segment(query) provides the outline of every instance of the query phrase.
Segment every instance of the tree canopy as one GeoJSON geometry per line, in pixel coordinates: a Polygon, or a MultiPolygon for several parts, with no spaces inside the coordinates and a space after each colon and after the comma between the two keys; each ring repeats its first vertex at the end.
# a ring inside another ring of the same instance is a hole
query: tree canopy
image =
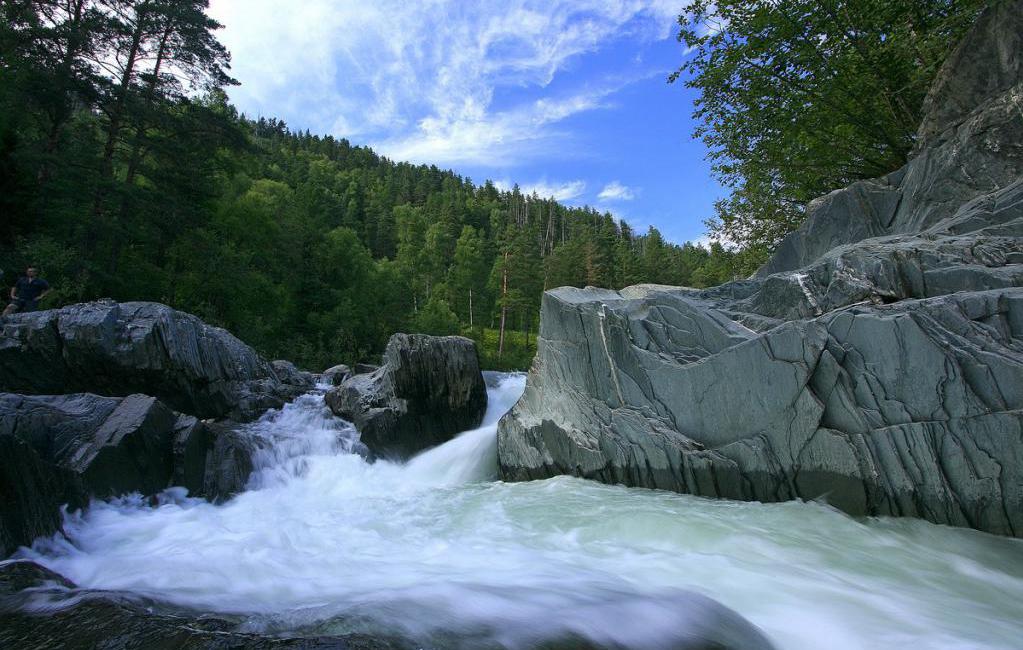
{"type": "Polygon", "coordinates": [[[940,65],[984,6],[983,0],[693,0],[679,19],[679,40],[686,46],[686,60],[671,77],[700,92],[693,117],[700,123],[694,134],[707,144],[715,173],[731,194],[717,203],[714,217],[707,222],[713,234],[736,243],[746,251],[747,271],[763,260],[783,236],[800,224],[805,206],[812,199],[860,179],[878,177],[901,167],[912,149],[926,93],[940,65]]]}
{"type": "Polygon", "coordinates": [[[513,187],[505,192],[432,166],[391,161],[346,140],[294,130],[276,117],[245,118],[227,101],[229,55],[215,37],[218,25],[206,15],[206,0],[37,0],[0,3],[0,264],[11,282],[27,263],[37,264],[54,288],[44,306],[102,298],[161,301],[225,327],[269,356],[289,358],[311,369],[374,358],[394,331],[461,332],[484,342],[485,362],[518,368],[528,363],[543,289],[563,285],[620,287],[640,281],[707,286],[734,278],[734,255],[727,250],[669,243],[654,229],[638,235],[626,224],[590,208],[571,208],[513,187]]]}

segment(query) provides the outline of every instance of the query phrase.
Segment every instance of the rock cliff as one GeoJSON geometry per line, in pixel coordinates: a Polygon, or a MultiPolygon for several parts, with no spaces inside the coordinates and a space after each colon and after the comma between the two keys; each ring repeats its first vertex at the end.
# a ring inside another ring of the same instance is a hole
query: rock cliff
{"type": "Polygon", "coordinates": [[[648,285],[617,291],[563,288],[544,294],[538,352],[523,397],[498,426],[499,461],[504,477],[516,481],[569,473],[604,481],[728,498],[768,501],[823,498],[849,513],[911,516],[1023,537],[1023,214],[1023,2],[1008,2],[988,10],[944,65],[928,98],[915,154],[904,168],[881,179],[860,182],[812,202],[805,222],[753,278],[704,291],[648,285]]]}

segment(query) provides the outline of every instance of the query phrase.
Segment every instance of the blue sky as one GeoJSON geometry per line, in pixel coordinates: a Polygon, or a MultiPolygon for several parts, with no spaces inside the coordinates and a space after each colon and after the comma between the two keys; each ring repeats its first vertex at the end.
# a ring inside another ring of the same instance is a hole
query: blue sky
{"type": "Polygon", "coordinates": [[[704,236],[703,220],[722,191],[711,177],[702,142],[691,140],[693,94],[680,83],[668,85],[665,77],[681,63],[685,50],[675,39],[675,21],[682,3],[653,0],[510,0],[506,1],[424,0],[419,2],[335,0],[213,0],[210,13],[226,26],[219,36],[233,54],[233,74],[243,85],[231,90],[232,101],[249,116],[279,116],[293,128],[345,137],[391,158],[447,167],[478,182],[489,178],[505,188],[516,182],[525,189],[575,205],[588,204],[615,214],[641,231],[653,224],[672,241],[697,240],[704,236]]]}

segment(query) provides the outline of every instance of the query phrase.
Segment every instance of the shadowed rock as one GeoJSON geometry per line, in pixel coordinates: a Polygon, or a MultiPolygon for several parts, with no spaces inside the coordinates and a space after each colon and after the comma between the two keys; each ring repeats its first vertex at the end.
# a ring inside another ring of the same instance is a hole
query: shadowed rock
{"type": "Polygon", "coordinates": [[[416,334],[394,334],[389,341],[384,356],[384,365],[369,374],[358,374],[344,380],[340,387],[327,393],[325,399],[332,412],[353,422],[359,431],[363,443],[375,454],[390,457],[407,457],[421,450],[447,441],[456,433],[477,427],[481,421],[487,406],[486,384],[480,370],[475,343],[463,337],[439,337],[416,334]]]}
{"type": "Polygon", "coordinates": [[[63,577],[33,562],[14,561],[0,564],[0,646],[7,648],[75,648],[195,650],[236,649],[269,650],[279,648],[307,650],[381,650],[413,648],[413,644],[358,634],[285,638],[239,632],[240,621],[182,610],[128,594],[80,589],[63,577]]]}
{"type": "Polygon", "coordinates": [[[62,504],[74,509],[87,505],[89,498],[105,498],[135,492],[150,496],[171,486],[187,487],[191,495],[221,500],[243,490],[253,467],[252,456],[259,442],[238,432],[237,425],[229,422],[206,424],[189,415],[176,413],[154,398],[138,394],[120,398],[83,394],[48,396],[29,396],[0,393],[0,554],[5,556],[16,548],[60,530],[62,504]]]}
{"type": "MultiPolygon", "coordinates": [[[[351,650],[411,650],[418,648],[549,650],[627,650],[632,644],[592,638],[586,633],[586,619],[560,620],[560,632],[528,627],[497,630],[457,630],[418,638],[410,631],[384,629],[376,633],[325,634],[317,628],[352,629],[342,618],[317,627],[306,633],[301,631],[275,636],[239,632],[246,617],[199,614],[136,595],[79,588],[62,576],[30,561],[0,562],[0,644],[4,647],[120,648],[213,649],[243,648],[260,649],[283,648],[351,650]]],[[[677,609],[677,634],[661,640],[657,647],[669,650],[771,650],[772,646],[763,633],[737,613],[706,597],[690,592],[675,592],[666,596],[677,609]]],[[[366,615],[355,618],[355,629],[366,628],[366,615]]],[[[596,611],[584,613],[589,616],[607,614],[596,611]]],[[[651,647],[648,639],[637,647],[651,647]]]]}

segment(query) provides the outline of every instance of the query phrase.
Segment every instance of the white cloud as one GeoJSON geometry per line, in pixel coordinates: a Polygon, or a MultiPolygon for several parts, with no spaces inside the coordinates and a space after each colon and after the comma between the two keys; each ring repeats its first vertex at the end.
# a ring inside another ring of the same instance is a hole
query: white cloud
{"type": "Polygon", "coordinates": [[[718,243],[728,250],[733,250],[739,247],[736,242],[724,237],[713,236],[708,233],[694,240],[691,242],[709,249],[712,243],[718,243]]]}
{"type": "MultiPolygon", "coordinates": [[[[535,194],[541,198],[553,198],[558,201],[570,201],[581,196],[586,187],[586,183],[581,180],[553,183],[544,180],[533,183],[519,184],[520,192],[527,196],[535,194]]],[[[507,180],[494,181],[495,187],[502,191],[508,191],[512,189],[512,183],[507,180]]]]}
{"type": "Polygon", "coordinates": [[[608,79],[551,90],[552,81],[573,59],[625,34],[646,42],[671,36],[678,3],[661,0],[518,0],[482,2],[439,0],[410,3],[393,0],[355,1],[305,0],[300,3],[277,0],[213,0],[210,13],[227,26],[219,35],[234,57],[234,74],[243,84],[230,92],[243,111],[295,119],[312,130],[368,142],[391,158],[441,164],[472,163],[499,167],[544,153],[566,150],[567,133],[557,123],[582,112],[608,107],[608,97],[634,79],[608,79]]]}
{"type": "Polygon", "coordinates": [[[613,181],[604,187],[598,195],[598,199],[603,201],[614,200],[631,200],[636,196],[633,190],[617,181],[613,181]]]}

